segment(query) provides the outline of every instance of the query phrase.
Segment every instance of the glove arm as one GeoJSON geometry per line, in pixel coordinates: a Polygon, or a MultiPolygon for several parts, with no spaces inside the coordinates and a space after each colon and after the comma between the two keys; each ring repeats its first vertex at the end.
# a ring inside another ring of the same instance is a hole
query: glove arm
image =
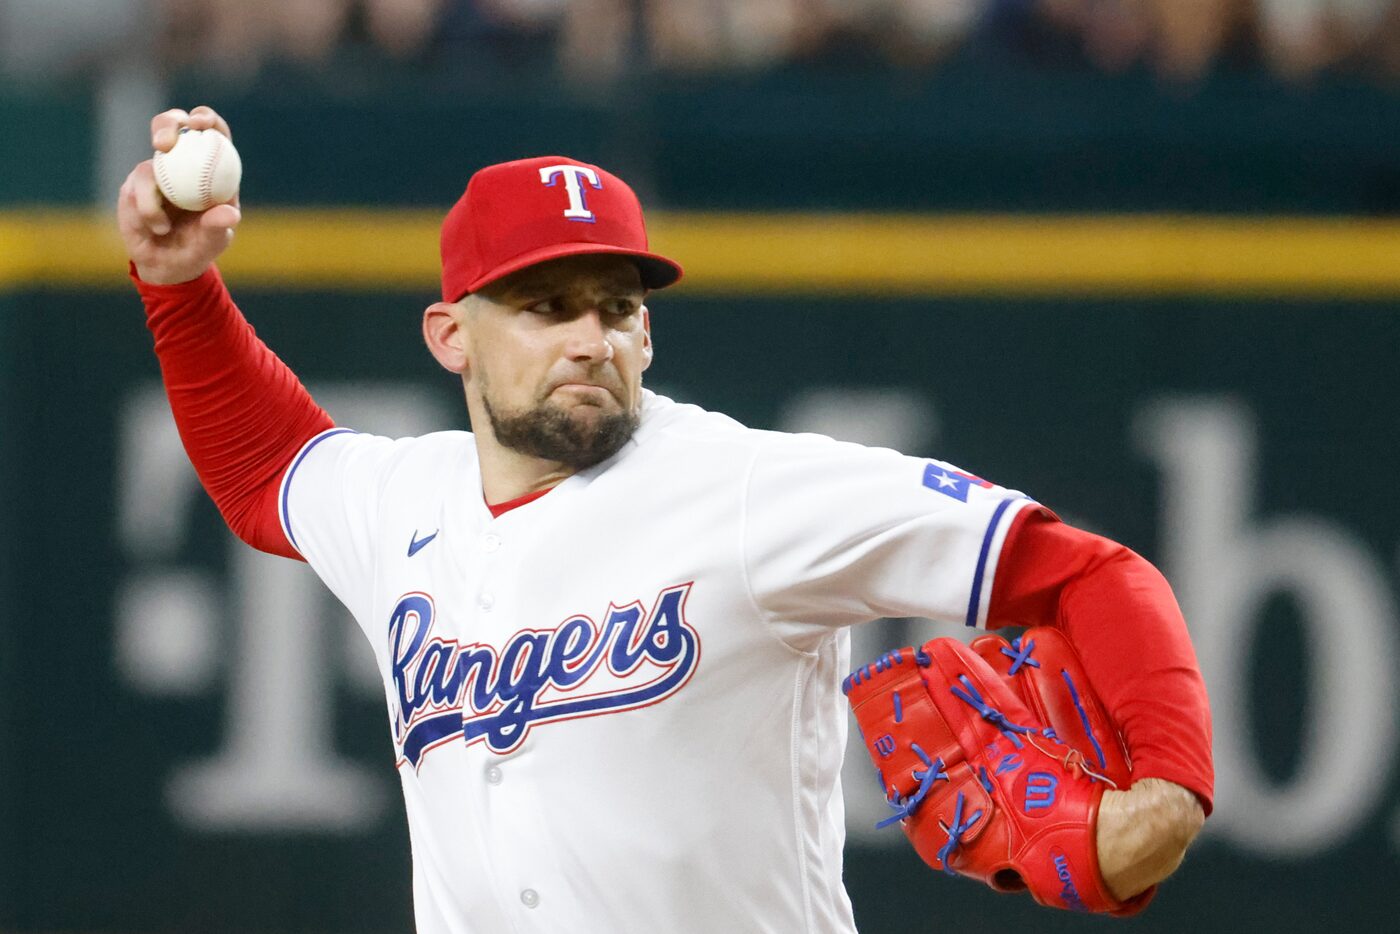
{"type": "Polygon", "coordinates": [[[1101,875],[1114,897],[1124,901],[1165,879],[1178,868],[1188,847],[1200,830],[1205,820],[1204,809],[1194,793],[1180,785],[1161,779],[1146,778],[1136,781],[1128,791],[1106,790],[1100,804],[1096,834],[1096,843],[1101,875]]]}
{"type": "Polygon", "coordinates": [[[301,558],[287,540],[277,515],[280,479],[305,442],[334,425],[330,418],[314,401],[288,367],[267,348],[238,310],[214,266],[192,281],[173,285],[158,285],[142,282],[132,265],[130,272],[145,306],[167,395],[180,436],[202,484],[232,531],[243,541],[265,552],[293,558],[301,558]]]}
{"type": "Polygon", "coordinates": [[[1060,629],[1075,648],[1090,683],[1124,736],[1136,781],[1129,790],[1104,792],[1096,829],[1096,847],[1103,881],[1113,896],[1125,901],[1173,873],[1211,808],[1213,787],[1210,716],[1204,685],[1182,614],[1166,580],[1150,563],[1122,545],[1063,524],[1046,511],[1027,510],[1017,517],[1004,546],[989,615],[989,625],[1051,625],[1060,629]]]}
{"type": "Polygon", "coordinates": [[[1135,778],[1162,778],[1195,792],[1208,816],[1211,811],[1214,779],[1209,708],[1204,683],[1182,614],[1165,578],[1150,563],[1121,544],[1063,524],[1046,510],[1025,510],[1016,518],[1003,548],[989,612],[989,627],[1050,625],[1060,629],[1075,648],[1099,698],[1124,735],[1135,778]]]}

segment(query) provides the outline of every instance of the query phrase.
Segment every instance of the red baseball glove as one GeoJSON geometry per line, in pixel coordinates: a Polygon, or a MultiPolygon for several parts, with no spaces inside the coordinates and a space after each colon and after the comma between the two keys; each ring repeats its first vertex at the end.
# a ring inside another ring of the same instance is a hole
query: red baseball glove
{"type": "Polygon", "coordinates": [[[1123,903],[1111,896],[1098,868],[1095,830],[1099,803],[1105,789],[1130,785],[1130,767],[1121,736],[1094,693],[1071,646],[1057,630],[1036,627],[1010,643],[998,636],[982,636],[969,647],[951,638],[934,639],[918,649],[899,649],[852,673],[843,684],[893,814],[878,826],[900,822],[919,855],[935,869],[976,879],[1001,892],[1028,891],[1040,904],[1077,911],[1129,915],[1141,910],[1155,893],[1155,887],[1123,903]]]}

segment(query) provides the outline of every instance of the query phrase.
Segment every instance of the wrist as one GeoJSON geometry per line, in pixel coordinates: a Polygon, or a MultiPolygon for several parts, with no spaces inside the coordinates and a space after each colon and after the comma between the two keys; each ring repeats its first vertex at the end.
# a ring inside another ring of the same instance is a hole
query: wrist
{"type": "Polygon", "coordinates": [[[182,291],[197,285],[213,283],[219,280],[218,266],[213,263],[206,265],[203,270],[193,275],[168,281],[171,277],[162,275],[158,272],[148,274],[146,268],[135,262],[128,260],[128,275],[141,294],[156,293],[166,290],[182,291]]]}
{"type": "Polygon", "coordinates": [[[159,286],[185,284],[199,279],[212,267],[211,263],[199,269],[192,269],[176,267],[169,268],[156,265],[145,265],[131,260],[130,271],[133,278],[140,284],[159,286]]]}

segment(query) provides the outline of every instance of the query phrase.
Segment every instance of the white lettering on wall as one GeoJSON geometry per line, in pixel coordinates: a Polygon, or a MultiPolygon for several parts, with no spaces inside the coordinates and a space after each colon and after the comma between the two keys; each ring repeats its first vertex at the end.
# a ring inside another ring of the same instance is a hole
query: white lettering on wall
{"type": "Polygon", "coordinates": [[[1379,807],[1395,759],[1397,737],[1395,664],[1400,660],[1395,603],[1379,563],[1357,538],[1330,521],[1301,513],[1270,518],[1256,514],[1257,430],[1248,408],[1239,402],[1211,398],[1162,401],[1144,408],[1137,422],[1138,443],[1162,470],[1161,549],[1163,569],[1174,585],[1190,627],[1212,702],[1217,776],[1217,812],[1206,828],[1260,855],[1309,858],[1351,836],[1379,807]],[[1297,737],[1301,750],[1296,771],[1285,783],[1276,784],[1263,774],[1251,750],[1272,740],[1249,735],[1249,661],[1257,643],[1270,637],[1256,621],[1265,598],[1286,593],[1296,602],[1306,637],[1308,685],[1278,684],[1278,690],[1304,690],[1309,703],[1297,737]]]}
{"type": "MultiPolygon", "coordinates": [[[[135,567],[117,589],[115,664],[129,685],[145,693],[174,699],[225,689],[225,722],[213,753],[204,759],[176,764],[170,775],[167,800],[176,818],[187,826],[226,831],[353,832],[374,824],[384,811],[392,781],[392,753],[386,736],[383,774],[340,755],[334,747],[333,704],[336,684],[348,684],[372,698],[383,694],[369,646],[347,614],[303,564],[257,553],[228,534],[227,573],[221,576],[188,564],[192,508],[204,495],[182,449],[160,387],[136,391],[124,407],[118,494],[120,543],[135,567]]],[[[445,407],[431,394],[393,384],[354,384],[318,389],[314,395],[340,423],[390,435],[418,434],[453,423],[445,407]]]]}

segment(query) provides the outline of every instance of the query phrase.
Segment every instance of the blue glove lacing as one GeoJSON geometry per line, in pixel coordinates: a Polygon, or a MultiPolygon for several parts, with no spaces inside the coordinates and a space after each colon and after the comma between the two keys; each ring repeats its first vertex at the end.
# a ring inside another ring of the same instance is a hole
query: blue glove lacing
{"type": "Polygon", "coordinates": [[[1019,749],[1024,745],[1017,734],[1036,734],[1043,733],[1040,729],[1018,725],[1008,721],[1003,713],[988,705],[966,675],[959,675],[958,679],[963,687],[956,685],[950,687],[951,693],[978,711],[982,718],[993,725],[1011,740],[1012,744],[1019,749]]]}
{"type": "MultiPolygon", "coordinates": [[[[890,790],[886,801],[895,813],[876,824],[877,829],[896,823],[912,815],[918,806],[927,795],[935,780],[951,781],[944,769],[943,759],[931,760],[917,743],[911,743],[912,749],[919,757],[927,768],[912,770],[911,775],[920,784],[913,794],[907,797],[900,797],[896,791],[890,790]]],[[[883,789],[884,783],[882,775],[881,780],[883,789]]]]}
{"type": "Polygon", "coordinates": [[[983,815],[983,811],[979,809],[964,822],[963,815],[965,800],[963,793],[959,792],[956,799],[952,827],[940,824],[948,835],[948,839],[937,853],[937,858],[943,865],[943,871],[949,875],[957,875],[950,865],[949,860],[954,850],[961,845],[963,834],[970,830],[983,815]]]}
{"type": "Polygon", "coordinates": [[[1008,671],[1009,675],[1016,675],[1023,664],[1033,667],[1040,667],[1039,662],[1030,657],[1035,647],[1034,639],[1026,642],[1023,648],[1021,638],[1016,638],[1009,646],[1004,646],[1000,649],[1001,653],[1012,659],[1013,663],[1008,671]]]}

